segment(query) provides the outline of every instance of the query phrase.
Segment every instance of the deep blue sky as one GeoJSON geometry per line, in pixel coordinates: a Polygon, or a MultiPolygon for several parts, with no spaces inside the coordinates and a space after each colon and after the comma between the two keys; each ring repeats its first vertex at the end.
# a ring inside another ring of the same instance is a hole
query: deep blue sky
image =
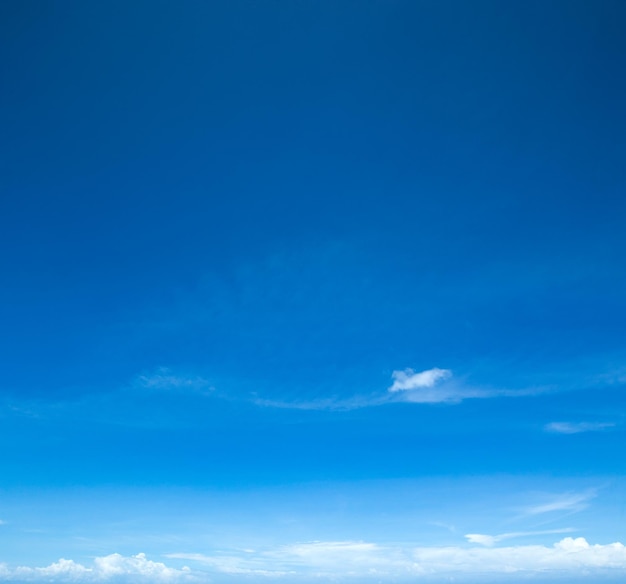
{"type": "MultiPolygon", "coordinates": [[[[240,574],[283,570],[311,542],[403,542],[402,545],[494,549],[501,545],[551,545],[564,537],[584,537],[595,545],[626,540],[626,495],[623,485],[626,389],[626,3],[611,1],[4,2],[0,6],[0,578],[16,578],[16,566],[45,566],[62,556],[88,566],[92,557],[146,552],[153,561],[208,570],[215,582],[232,572],[209,558],[221,549],[265,548],[253,565],[233,559],[240,574]],[[507,535],[485,547],[465,534],[507,535]]],[[[397,556],[407,550],[379,552],[396,560],[385,578],[404,578],[397,556]]],[[[331,561],[296,564],[303,578],[331,561]]],[[[626,556],[611,568],[622,578],[626,556]]]]}

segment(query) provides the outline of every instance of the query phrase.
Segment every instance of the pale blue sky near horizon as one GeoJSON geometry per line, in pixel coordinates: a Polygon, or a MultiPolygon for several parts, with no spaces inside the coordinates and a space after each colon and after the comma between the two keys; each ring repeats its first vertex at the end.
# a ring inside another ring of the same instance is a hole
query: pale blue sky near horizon
{"type": "Polygon", "coordinates": [[[2,156],[0,160],[0,581],[142,581],[343,580],[509,582],[559,579],[616,582],[626,575],[626,542],[625,438],[626,406],[626,229],[626,110],[626,5],[618,1],[407,1],[49,2],[9,0],[0,6],[2,156]]]}

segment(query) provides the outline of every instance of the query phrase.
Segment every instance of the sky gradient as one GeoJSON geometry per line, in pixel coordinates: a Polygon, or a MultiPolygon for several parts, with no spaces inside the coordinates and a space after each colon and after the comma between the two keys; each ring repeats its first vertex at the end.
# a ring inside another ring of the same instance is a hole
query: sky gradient
{"type": "Polygon", "coordinates": [[[0,167],[0,582],[345,582],[622,582],[626,576],[626,269],[626,109],[626,4],[620,1],[410,1],[46,2],[8,0],[0,6],[2,152],[0,167]]]}

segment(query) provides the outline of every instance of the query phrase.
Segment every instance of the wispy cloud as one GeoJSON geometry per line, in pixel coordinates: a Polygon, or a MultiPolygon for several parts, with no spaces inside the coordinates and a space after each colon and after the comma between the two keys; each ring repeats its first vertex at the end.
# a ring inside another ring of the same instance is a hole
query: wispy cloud
{"type": "Polygon", "coordinates": [[[392,401],[386,394],[381,394],[377,395],[361,396],[358,395],[345,398],[332,397],[306,400],[290,401],[258,398],[253,398],[253,403],[259,406],[287,409],[346,411],[386,404],[392,401]]]}
{"type": "Polygon", "coordinates": [[[434,368],[416,373],[411,367],[403,370],[395,370],[392,374],[393,383],[388,389],[392,401],[401,401],[415,403],[438,403],[457,404],[467,399],[481,399],[501,397],[517,397],[533,395],[544,392],[544,388],[532,388],[517,390],[478,387],[468,384],[465,380],[454,377],[452,371],[446,369],[434,368]]]}
{"type": "Polygon", "coordinates": [[[260,406],[309,410],[349,410],[395,403],[436,404],[455,405],[467,399],[482,399],[500,397],[517,397],[533,395],[543,392],[544,388],[534,388],[519,390],[484,388],[468,385],[464,380],[455,378],[451,370],[436,367],[418,372],[410,368],[392,371],[392,382],[385,393],[359,394],[344,398],[334,397],[326,397],[309,400],[287,401],[254,397],[254,403],[260,406]]]}
{"type": "Polygon", "coordinates": [[[526,531],[512,532],[496,535],[492,535],[471,533],[464,536],[470,543],[474,543],[490,547],[501,541],[518,538],[541,535],[568,533],[575,531],[575,528],[564,528],[560,529],[545,530],[533,531],[526,531]]]}
{"type": "Polygon", "coordinates": [[[186,376],[173,374],[169,368],[159,368],[155,373],[147,375],[140,375],[136,379],[132,387],[155,391],[172,392],[188,392],[211,393],[215,389],[207,379],[199,376],[186,376]]]}
{"type": "Polygon", "coordinates": [[[500,547],[464,547],[460,546],[418,547],[407,545],[381,545],[369,542],[353,541],[309,542],[258,551],[242,551],[211,555],[178,553],[167,556],[193,562],[221,573],[275,576],[295,575],[339,579],[347,577],[405,579],[413,582],[416,576],[429,581],[435,581],[447,574],[462,578],[488,573],[505,577],[515,573],[529,574],[550,572],[565,575],[577,576],[581,568],[592,574],[601,569],[611,569],[626,573],[626,548],[620,543],[604,545],[591,545],[583,537],[575,538],[567,537],[551,546],[531,545],[500,547]]]}
{"type": "Polygon", "coordinates": [[[392,372],[393,383],[387,390],[391,401],[399,401],[415,403],[443,403],[454,404],[459,403],[465,399],[491,397],[496,394],[492,391],[484,390],[467,386],[459,380],[453,378],[452,372],[447,369],[434,368],[418,372],[410,368],[402,370],[396,370],[392,372]]]}
{"type": "Polygon", "coordinates": [[[528,545],[499,547],[494,545],[501,539],[532,534],[528,533],[494,535],[494,542],[477,539],[477,534],[466,536],[471,543],[479,543],[479,546],[416,546],[408,544],[385,545],[364,541],[322,541],[298,543],[262,549],[232,549],[208,554],[184,552],[165,554],[174,564],[183,561],[190,566],[175,568],[162,562],[150,560],[142,553],[132,556],[113,554],[95,558],[89,566],[65,558],[44,567],[19,566],[14,568],[0,563],[0,581],[41,582],[58,581],[90,584],[100,582],[125,584],[131,582],[198,583],[213,582],[218,574],[227,577],[262,577],[266,581],[309,578],[337,581],[345,579],[388,579],[411,582],[418,576],[421,581],[436,582],[448,574],[462,580],[475,578],[479,574],[492,574],[502,580],[516,574],[530,575],[549,572],[557,575],[577,577],[581,569],[586,571],[589,577],[611,570],[613,574],[626,576],[626,547],[618,542],[604,545],[587,543],[587,539],[567,537],[550,546],[528,545]]]}
{"type": "Polygon", "coordinates": [[[545,431],[554,433],[567,434],[573,434],[585,432],[601,431],[610,428],[615,427],[615,423],[583,422],[552,422],[544,426],[545,431]]]}
{"type": "Polygon", "coordinates": [[[522,511],[522,516],[534,516],[556,512],[577,512],[587,508],[590,500],[596,497],[597,493],[596,490],[588,490],[580,493],[566,493],[555,496],[545,502],[525,507],[522,511]]]}

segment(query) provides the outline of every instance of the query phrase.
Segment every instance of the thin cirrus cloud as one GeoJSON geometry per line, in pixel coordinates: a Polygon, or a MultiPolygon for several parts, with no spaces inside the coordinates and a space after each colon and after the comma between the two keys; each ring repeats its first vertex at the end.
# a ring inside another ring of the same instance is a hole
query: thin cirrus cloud
{"type": "Polygon", "coordinates": [[[592,490],[576,493],[565,493],[551,498],[549,501],[527,506],[522,511],[521,516],[534,516],[557,512],[567,512],[569,513],[581,511],[587,508],[590,500],[597,496],[596,490],[592,490]]]}
{"type": "Polygon", "coordinates": [[[545,425],[544,428],[547,432],[562,434],[574,434],[586,432],[600,431],[615,427],[615,423],[584,422],[578,422],[574,423],[570,422],[552,422],[545,425]]]}
{"type": "Polygon", "coordinates": [[[500,397],[517,397],[537,394],[541,392],[541,388],[531,388],[523,390],[516,390],[485,388],[469,386],[460,380],[454,378],[451,370],[436,368],[418,372],[408,368],[403,370],[394,370],[392,374],[393,384],[387,388],[391,401],[400,401],[414,403],[438,403],[457,404],[467,399],[480,399],[500,397]]]}
{"type": "Polygon", "coordinates": [[[278,408],[310,410],[350,410],[396,403],[435,404],[456,405],[467,399],[481,399],[499,397],[515,397],[535,395],[543,391],[540,387],[521,390],[514,390],[473,387],[454,377],[451,370],[437,367],[417,372],[410,368],[393,371],[391,376],[393,381],[385,393],[359,394],[344,398],[327,397],[309,400],[289,401],[261,398],[254,398],[255,405],[278,408]]]}
{"type": "Polygon", "coordinates": [[[455,386],[440,387],[441,382],[452,377],[452,372],[446,369],[434,368],[419,372],[409,368],[402,371],[392,371],[393,384],[387,388],[387,392],[367,395],[356,395],[345,398],[324,398],[287,402],[279,400],[255,399],[256,405],[285,408],[312,410],[351,410],[366,407],[377,406],[395,402],[432,403],[446,402],[451,403],[457,403],[469,395],[455,386]]]}
{"type": "Polygon", "coordinates": [[[137,377],[133,386],[142,389],[156,391],[179,392],[196,392],[204,394],[208,394],[214,391],[214,388],[208,380],[199,376],[191,376],[177,375],[173,373],[167,368],[159,368],[155,373],[148,375],[141,375],[137,377]]]}

